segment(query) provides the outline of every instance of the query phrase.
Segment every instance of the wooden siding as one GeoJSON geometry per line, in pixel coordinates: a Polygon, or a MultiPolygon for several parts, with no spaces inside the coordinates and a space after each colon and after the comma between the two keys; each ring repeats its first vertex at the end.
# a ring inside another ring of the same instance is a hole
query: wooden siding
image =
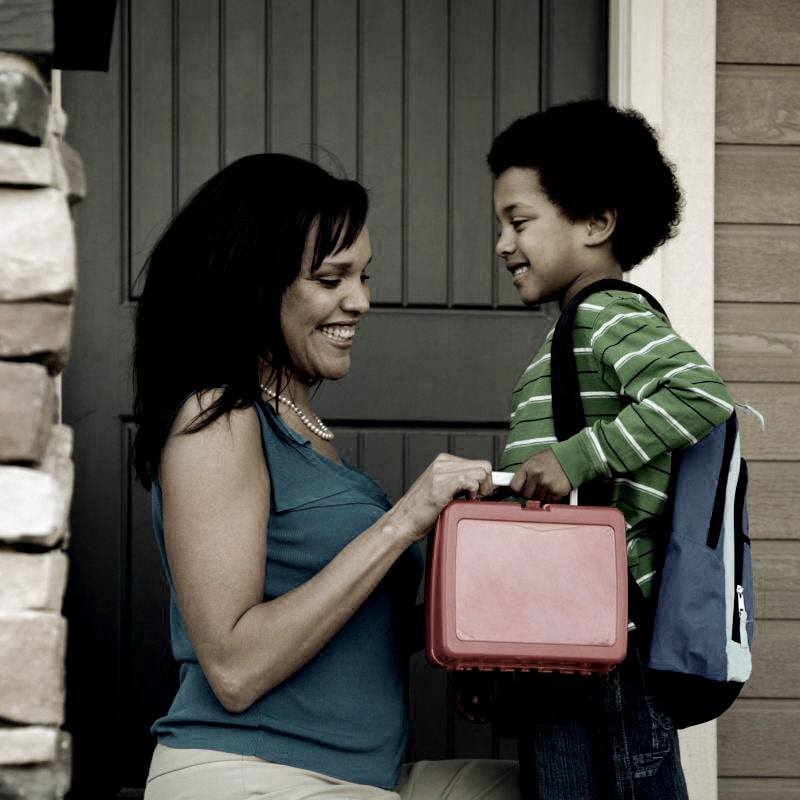
{"type": "Polygon", "coordinates": [[[737,780],[736,782],[722,782],[722,786],[719,796],[725,800],[797,800],[797,782],[793,779],[771,779],[767,782],[759,778],[737,780]]]}
{"type": "Polygon", "coordinates": [[[722,63],[755,64],[800,64],[800,5],[794,0],[717,0],[717,62],[722,63]]]}
{"type": "Polygon", "coordinates": [[[19,53],[50,54],[54,51],[55,39],[53,0],[26,0],[26,2],[6,3],[0,1],[0,50],[19,53]]]}
{"type": "Polygon", "coordinates": [[[738,145],[718,145],[716,157],[716,184],[717,192],[715,216],[718,222],[779,225],[795,225],[800,223],[800,192],[796,191],[800,183],[800,169],[795,148],[775,146],[768,142],[766,147],[754,144],[738,145]]]}
{"type": "Polygon", "coordinates": [[[800,304],[760,303],[717,303],[715,310],[715,366],[730,379],[739,381],[776,380],[795,383],[800,382],[800,304]]]}
{"type": "Polygon", "coordinates": [[[800,303],[800,273],[798,269],[798,255],[800,251],[800,227],[796,225],[766,225],[717,223],[715,238],[715,301],[766,303],[800,303]]]}
{"type": "MultiPolygon", "coordinates": [[[[758,461],[750,460],[749,465],[750,497],[749,508],[751,535],[757,540],[764,539],[797,541],[797,488],[800,484],[800,461],[758,461]]],[[[774,423],[770,420],[770,428],[774,423]]]]}
{"type": "Polygon", "coordinates": [[[796,506],[800,476],[800,430],[796,409],[800,386],[800,77],[800,5],[793,0],[722,0],[718,3],[716,135],[716,250],[715,363],[738,401],[751,404],[766,417],[764,432],[751,415],[741,416],[743,449],[750,466],[750,519],[756,587],[756,626],[753,675],[734,707],[718,723],[719,800],[786,800],[800,796],[800,748],[796,735],[800,725],[800,686],[796,678],[800,655],[800,542],[796,506]]]}
{"type": "Polygon", "coordinates": [[[716,119],[718,143],[734,143],[748,142],[778,144],[800,144],[800,114],[797,108],[798,86],[796,68],[791,66],[779,66],[719,64],[717,78],[717,104],[716,119]]]}

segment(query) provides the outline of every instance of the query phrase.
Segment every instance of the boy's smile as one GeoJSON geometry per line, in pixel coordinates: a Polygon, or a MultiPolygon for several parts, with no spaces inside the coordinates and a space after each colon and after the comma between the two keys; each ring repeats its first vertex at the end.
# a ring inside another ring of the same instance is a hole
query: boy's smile
{"type": "Polygon", "coordinates": [[[499,175],[495,182],[494,193],[495,212],[501,227],[496,247],[497,254],[505,260],[507,269],[523,303],[533,305],[552,300],[563,300],[565,293],[597,266],[595,248],[590,246],[591,228],[588,220],[571,221],[549,198],[541,187],[538,172],[534,169],[522,167],[511,167],[499,175]]]}

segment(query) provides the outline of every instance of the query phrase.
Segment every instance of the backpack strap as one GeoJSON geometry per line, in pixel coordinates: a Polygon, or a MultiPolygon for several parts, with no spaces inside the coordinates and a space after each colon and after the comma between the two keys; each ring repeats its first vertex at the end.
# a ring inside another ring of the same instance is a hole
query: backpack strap
{"type": "Polygon", "coordinates": [[[626,281],[611,278],[600,280],[580,290],[563,309],[555,326],[551,349],[551,378],[554,412],[554,424],[556,437],[560,442],[571,437],[587,426],[582,403],[573,345],[572,330],[577,309],[588,296],[606,290],[615,290],[641,294],[654,309],[664,314],[664,310],[657,300],[645,290],[626,281]]]}
{"type": "MultiPolygon", "coordinates": [[[[560,441],[567,439],[581,431],[587,424],[581,397],[572,333],[576,312],[581,303],[589,296],[601,291],[614,290],[640,294],[657,311],[666,315],[662,306],[653,296],[643,289],[626,281],[608,278],[600,280],[580,290],[563,309],[555,326],[551,347],[551,387],[555,437],[560,441]]],[[[640,631],[650,629],[652,622],[652,610],[629,569],[628,571],[628,596],[629,616],[640,631]]],[[[601,478],[580,486],[578,494],[580,503],[584,505],[608,505],[607,486],[601,478]]],[[[648,635],[643,641],[649,641],[648,635]]]]}

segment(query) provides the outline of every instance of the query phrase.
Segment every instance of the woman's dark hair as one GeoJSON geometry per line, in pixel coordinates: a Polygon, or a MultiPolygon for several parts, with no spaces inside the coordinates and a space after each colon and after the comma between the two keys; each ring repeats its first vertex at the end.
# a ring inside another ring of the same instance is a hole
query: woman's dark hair
{"type": "Polygon", "coordinates": [[[182,401],[194,391],[224,388],[212,404],[186,428],[186,433],[199,430],[234,408],[250,406],[260,395],[259,381],[260,359],[269,354],[271,368],[281,382],[294,367],[280,326],[280,308],[284,292],[298,275],[309,235],[316,236],[311,271],[315,271],[329,254],[351,247],[364,226],[368,205],[366,190],[357,182],[335,177],[310,161],[283,154],[255,154],[238,159],[209,179],[188,200],[158,240],[145,265],[145,280],[136,311],[133,363],[135,421],[138,425],[133,454],[137,477],[148,488],[155,475],[171,422],[182,401]]]}
{"type": "Polygon", "coordinates": [[[495,138],[487,159],[495,178],[511,167],[526,167],[536,170],[542,187],[550,200],[572,221],[582,220],[610,209],[616,210],[617,218],[612,240],[613,253],[624,271],[630,270],[676,233],[681,211],[681,194],[672,164],[662,156],[654,130],[638,111],[619,109],[602,100],[582,100],[556,106],[517,120],[495,138]]]}

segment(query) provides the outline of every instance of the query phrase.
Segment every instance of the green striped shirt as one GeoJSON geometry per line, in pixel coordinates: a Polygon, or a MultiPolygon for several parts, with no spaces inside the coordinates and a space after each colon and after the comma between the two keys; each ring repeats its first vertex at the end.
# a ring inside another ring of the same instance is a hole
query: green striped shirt
{"type": "Polygon", "coordinates": [[[573,332],[573,342],[587,427],[569,439],[558,443],[554,434],[550,370],[551,329],[539,351],[519,379],[512,395],[510,429],[499,469],[515,472],[529,456],[551,447],[574,488],[598,476],[611,478],[611,504],[622,511],[626,520],[629,567],[647,597],[659,565],[653,520],[664,512],[671,465],[671,453],[697,441],[730,416],[734,408],[728,390],[712,368],[640,295],[616,290],[593,293],[578,307],[573,332]]]}

